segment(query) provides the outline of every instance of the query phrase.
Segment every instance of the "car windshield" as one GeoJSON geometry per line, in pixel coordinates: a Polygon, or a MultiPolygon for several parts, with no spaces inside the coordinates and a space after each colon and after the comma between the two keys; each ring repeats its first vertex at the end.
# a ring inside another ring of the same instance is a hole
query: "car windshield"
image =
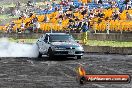
{"type": "Polygon", "coordinates": [[[50,35],[49,41],[52,42],[72,42],[70,41],[74,42],[74,40],[72,36],[70,35],[50,35]]]}

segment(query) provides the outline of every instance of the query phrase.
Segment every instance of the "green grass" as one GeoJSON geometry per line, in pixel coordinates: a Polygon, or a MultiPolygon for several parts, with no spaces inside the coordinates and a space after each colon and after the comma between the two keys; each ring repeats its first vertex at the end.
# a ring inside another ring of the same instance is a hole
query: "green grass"
{"type": "Polygon", "coordinates": [[[19,17],[14,16],[10,16],[6,14],[4,15],[0,15],[0,19],[8,19],[17,18],[19,17]]]}
{"type": "Polygon", "coordinates": [[[3,19],[9,17],[6,15],[0,15],[0,19],[3,19]]]}
{"type": "MultiPolygon", "coordinates": [[[[36,39],[18,39],[8,38],[7,40],[10,42],[23,43],[34,43],[38,40],[36,39]]],[[[6,39],[0,38],[0,41],[4,41],[5,43],[6,39]]]]}
{"type": "MultiPolygon", "coordinates": [[[[127,42],[113,41],[102,41],[92,40],[88,40],[87,44],[85,45],[94,46],[105,46],[118,47],[132,47],[132,42],[127,42]]],[[[9,38],[8,40],[12,42],[16,42],[20,43],[24,42],[25,43],[34,43],[38,40],[36,39],[17,39],[9,38]]],[[[1,42],[1,38],[0,40],[1,42]]]]}
{"type": "Polygon", "coordinates": [[[14,42],[23,43],[21,42],[28,43],[34,43],[38,40],[36,39],[15,39],[9,38],[9,41],[14,42]]]}
{"type": "Polygon", "coordinates": [[[114,41],[102,41],[92,40],[88,40],[87,44],[85,45],[94,46],[105,46],[118,47],[132,47],[132,42],[128,42],[114,41]]]}
{"type": "Polygon", "coordinates": [[[15,7],[15,4],[11,3],[10,4],[8,3],[0,3],[0,6],[3,6],[5,8],[11,7],[15,7]]]}

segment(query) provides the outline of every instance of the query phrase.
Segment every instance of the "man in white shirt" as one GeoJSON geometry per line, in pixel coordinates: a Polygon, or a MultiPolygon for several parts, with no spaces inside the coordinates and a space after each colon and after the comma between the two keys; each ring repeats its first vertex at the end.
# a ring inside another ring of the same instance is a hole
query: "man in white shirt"
{"type": "Polygon", "coordinates": [[[22,20],[21,27],[21,31],[24,31],[25,29],[25,24],[22,20]]]}
{"type": "Polygon", "coordinates": [[[38,33],[38,29],[40,28],[40,23],[38,22],[34,22],[33,25],[33,32],[36,30],[38,33]]]}

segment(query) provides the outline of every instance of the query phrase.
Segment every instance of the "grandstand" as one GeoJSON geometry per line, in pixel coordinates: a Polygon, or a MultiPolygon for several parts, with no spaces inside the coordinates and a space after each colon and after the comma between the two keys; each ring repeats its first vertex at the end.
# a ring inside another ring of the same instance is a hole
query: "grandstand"
{"type": "MultiPolygon", "coordinates": [[[[130,0],[127,0],[130,2],[126,5],[123,0],[112,0],[112,2],[107,2],[111,0],[102,0],[102,3],[98,2],[96,1],[98,0],[75,0],[67,2],[67,0],[63,0],[62,2],[55,4],[57,3],[54,3],[48,7],[44,9],[40,10],[36,10],[31,17],[26,18],[24,17],[20,17],[22,18],[13,21],[14,23],[13,28],[12,26],[12,31],[16,33],[17,29],[21,29],[21,25],[23,21],[25,25],[25,27],[24,32],[26,29],[30,29],[28,28],[33,27],[33,25],[32,21],[36,18],[37,18],[37,20],[40,25],[39,29],[36,30],[46,31],[50,31],[51,29],[54,31],[59,31],[80,30],[78,31],[82,30],[78,28],[78,26],[80,22],[85,23],[83,22],[88,22],[89,29],[91,29],[95,31],[99,31],[101,32],[108,31],[121,32],[125,31],[130,32],[132,31],[132,7],[131,9],[132,4],[130,0]],[[128,6],[129,4],[129,8],[128,6]]],[[[0,30],[5,31],[7,31],[10,24],[9,23],[2,26],[0,26],[0,30]]]]}

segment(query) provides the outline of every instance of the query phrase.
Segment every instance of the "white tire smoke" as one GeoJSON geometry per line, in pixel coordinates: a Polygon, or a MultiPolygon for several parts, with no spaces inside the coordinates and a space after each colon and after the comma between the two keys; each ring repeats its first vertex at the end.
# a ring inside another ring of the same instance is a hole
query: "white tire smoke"
{"type": "Polygon", "coordinates": [[[8,38],[1,38],[0,41],[1,39],[0,44],[0,57],[37,57],[39,53],[37,45],[35,44],[29,45],[31,44],[24,44],[20,43],[10,42],[9,43],[8,38]]]}

